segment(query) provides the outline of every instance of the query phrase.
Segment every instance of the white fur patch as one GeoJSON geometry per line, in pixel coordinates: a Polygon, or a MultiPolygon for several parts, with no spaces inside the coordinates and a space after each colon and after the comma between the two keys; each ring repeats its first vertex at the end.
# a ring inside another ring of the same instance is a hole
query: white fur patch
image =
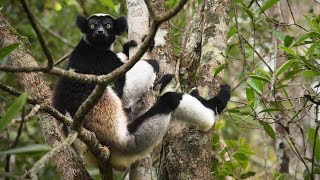
{"type": "Polygon", "coordinates": [[[128,59],[128,57],[126,56],[127,55],[122,52],[118,52],[120,53],[117,53],[117,57],[124,63],[126,63],[128,59]]]}
{"type": "Polygon", "coordinates": [[[112,17],[108,14],[101,13],[97,13],[95,14],[94,14],[88,17],[88,19],[94,16],[100,17],[104,16],[108,16],[112,17]]]}
{"type": "Polygon", "coordinates": [[[143,60],[139,60],[126,74],[126,79],[123,92],[123,98],[124,107],[127,108],[131,107],[134,104],[140,99],[144,92],[145,92],[152,86],[154,81],[156,77],[156,73],[154,71],[152,66],[147,62],[143,60]]]}
{"type": "Polygon", "coordinates": [[[130,154],[124,154],[120,152],[113,152],[110,158],[110,162],[115,169],[122,171],[128,168],[133,163],[138,160],[142,158],[147,154],[151,152],[156,146],[160,144],[163,138],[169,127],[171,117],[170,114],[159,114],[149,118],[145,123],[143,123],[135,133],[135,137],[129,135],[127,141],[128,147],[132,146],[132,144],[138,145],[137,149],[141,148],[142,150],[138,152],[130,154]]]}
{"type": "Polygon", "coordinates": [[[180,102],[179,106],[173,111],[172,116],[178,119],[179,120],[185,120],[191,123],[196,125],[201,131],[208,131],[213,125],[215,121],[214,111],[204,106],[199,100],[192,96],[188,94],[184,94],[181,101],[180,102]]]}
{"type": "Polygon", "coordinates": [[[154,39],[155,41],[155,47],[159,46],[163,46],[166,45],[166,40],[165,38],[168,32],[167,30],[159,28],[156,34],[154,39]]]}

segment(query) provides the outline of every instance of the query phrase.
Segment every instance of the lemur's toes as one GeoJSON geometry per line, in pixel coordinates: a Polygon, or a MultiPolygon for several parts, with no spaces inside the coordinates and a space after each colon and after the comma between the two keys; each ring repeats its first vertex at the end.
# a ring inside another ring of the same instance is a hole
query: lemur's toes
{"type": "MultiPolygon", "coordinates": [[[[155,41],[153,38],[152,41],[150,43],[149,48],[149,52],[151,52],[155,46],[155,41]]],[[[142,39],[142,41],[143,43],[147,35],[144,35],[142,39]]]]}
{"type": "Polygon", "coordinates": [[[189,94],[192,96],[197,97],[199,96],[199,90],[195,88],[197,87],[193,87],[190,92],[189,94]]]}

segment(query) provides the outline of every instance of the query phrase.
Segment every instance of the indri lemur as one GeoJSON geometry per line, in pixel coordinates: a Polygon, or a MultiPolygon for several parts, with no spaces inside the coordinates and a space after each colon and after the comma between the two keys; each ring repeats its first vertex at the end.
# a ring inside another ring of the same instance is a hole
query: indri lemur
{"type": "MultiPolygon", "coordinates": [[[[164,93],[148,111],[134,120],[130,120],[128,114],[128,109],[140,99],[144,92],[148,90],[154,83],[159,66],[156,60],[140,60],[137,64],[122,77],[115,81],[112,86],[108,86],[102,98],[86,116],[84,123],[85,128],[95,133],[100,143],[108,147],[111,152],[110,162],[115,169],[122,170],[126,169],[131,164],[152,150],[155,146],[161,142],[168,129],[171,118],[177,118],[196,125],[202,131],[207,131],[213,126],[215,119],[215,114],[219,114],[226,106],[230,98],[230,87],[227,85],[222,85],[218,94],[210,100],[204,100],[195,90],[191,95],[186,93],[170,92],[164,93]]],[[[70,56],[66,69],[71,69],[78,73],[99,75],[108,74],[125,63],[128,58],[130,47],[136,46],[136,41],[130,41],[124,44],[122,53],[115,54],[110,48],[116,36],[120,35],[127,30],[127,20],[123,17],[115,19],[111,16],[106,14],[94,14],[87,18],[80,16],[77,17],[76,24],[83,34],[83,37],[70,56]]],[[[68,113],[73,117],[79,107],[94,89],[95,83],[84,83],[63,77],[61,77],[57,82],[54,93],[53,104],[63,114],[68,113]]]]}

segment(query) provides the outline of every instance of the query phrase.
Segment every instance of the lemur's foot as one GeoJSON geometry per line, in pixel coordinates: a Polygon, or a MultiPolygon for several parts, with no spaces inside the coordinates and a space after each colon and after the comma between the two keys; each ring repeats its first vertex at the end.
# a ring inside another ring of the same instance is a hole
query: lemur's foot
{"type": "MultiPolygon", "coordinates": [[[[149,52],[151,52],[155,46],[155,41],[153,38],[152,41],[150,43],[149,48],[149,52]]],[[[144,35],[143,39],[142,37],[142,41],[143,43],[147,35],[144,35]]]]}
{"type": "Polygon", "coordinates": [[[198,89],[195,89],[195,88],[191,90],[190,95],[191,95],[199,100],[202,104],[208,108],[212,109],[216,114],[220,114],[225,108],[226,107],[228,102],[230,99],[231,89],[229,85],[227,84],[222,84],[224,85],[220,85],[220,90],[216,96],[209,100],[207,100],[200,96],[199,93],[198,89]]]}

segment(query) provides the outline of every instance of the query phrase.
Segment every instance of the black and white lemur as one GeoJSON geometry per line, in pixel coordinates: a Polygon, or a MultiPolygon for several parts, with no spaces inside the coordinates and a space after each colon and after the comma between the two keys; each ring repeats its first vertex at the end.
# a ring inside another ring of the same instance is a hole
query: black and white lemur
{"type": "MultiPolygon", "coordinates": [[[[137,102],[145,91],[152,86],[155,80],[159,67],[158,63],[154,60],[140,60],[137,64],[122,77],[115,81],[112,86],[107,87],[102,98],[98,103],[86,116],[84,123],[85,128],[95,133],[100,143],[108,147],[111,152],[110,162],[113,167],[118,170],[123,170],[150,151],[161,142],[168,129],[171,118],[177,118],[196,125],[202,131],[208,131],[213,125],[215,121],[215,115],[220,114],[225,107],[230,98],[230,87],[227,85],[221,85],[218,95],[209,100],[205,100],[195,90],[192,94],[173,92],[165,92],[147,112],[134,120],[130,120],[128,114],[128,109],[137,102]]],[[[73,70],[78,73],[99,75],[108,74],[125,63],[128,58],[130,47],[136,46],[136,41],[130,41],[124,44],[122,53],[115,54],[110,48],[115,39],[116,35],[120,35],[127,30],[127,23],[126,18],[122,17],[115,19],[111,16],[106,14],[94,14],[87,18],[78,15],[76,23],[83,34],[83,37],[70,56],[66,69],[73,70]]],[[[54,93],[53,104],[55,108],[64,114],[68,113],[73,117],[79,107],[94,89],[95,83],[84,83],[63,77],[57,81],[54,93]]]]}

